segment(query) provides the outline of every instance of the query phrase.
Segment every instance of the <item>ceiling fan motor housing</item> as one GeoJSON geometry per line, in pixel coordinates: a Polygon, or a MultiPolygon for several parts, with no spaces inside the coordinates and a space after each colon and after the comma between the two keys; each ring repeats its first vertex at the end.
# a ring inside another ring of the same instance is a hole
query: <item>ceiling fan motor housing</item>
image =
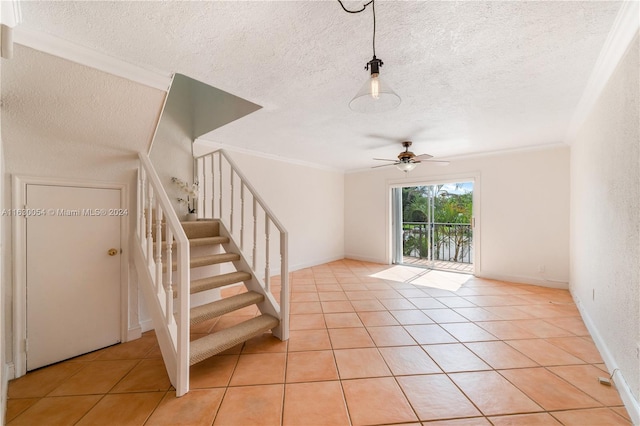
{"type": "Polygon", "coordinates": [[[405,147],[405,151],[400,153],[398,156],[399,161],[404,162],[408,162],[412,160],[415,155],[414,153],[409,151],[409,147],[413,144],[409,141],[405,141],[403,142],[402,143],[403,147],[405,147]]]}

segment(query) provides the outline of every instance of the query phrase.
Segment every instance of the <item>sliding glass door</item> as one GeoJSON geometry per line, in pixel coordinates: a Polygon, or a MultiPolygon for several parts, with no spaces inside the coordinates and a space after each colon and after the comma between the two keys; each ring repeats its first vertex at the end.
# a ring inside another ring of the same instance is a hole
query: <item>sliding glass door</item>
{"type": "Polygon", "coordinates": [[[455,182],[451,183],[394,188],[392,192],[393,237],[394,263],[473,273],[473,182],[455,182]]]}

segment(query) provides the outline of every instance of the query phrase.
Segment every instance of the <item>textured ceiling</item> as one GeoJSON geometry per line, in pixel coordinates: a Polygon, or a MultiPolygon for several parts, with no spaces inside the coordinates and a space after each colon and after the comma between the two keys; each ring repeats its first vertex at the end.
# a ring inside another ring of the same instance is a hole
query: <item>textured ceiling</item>
{"type": "MultiPolygon", "coordinates": [[[[376,2],[377,32],[376,55],[384,61],[380,76],[402,97],[402,104],[395,111],[369,115],[352,112],[346,105],[368,76],[362,67],[371,57],[372,16],[370,9],[360,14],[346,14],[335,1],[119,2],[22,2],[23,25],[143,67],[185,74],[263,106],[262,110],[205,135],[205,139],[221,144],[345,170],[376,166],[373,157],[393,158],[401,149],[400,140],[414,140],[413,152],[446,157],[558,143],[563,141],[574,112],[621,3],[588,1],[508,1],[380,1],[376,2]]],[[[348,8],[357,8],[362,2],[345,2],[348,8]]],[[[148,105],[155,112],[159,105],[148,105]]]]}
{"type": "Polygon", "coordinates": [[[127,80],[56,57],[17,45],[13,60],[2,62],[2,134],[7,172],[36,176],[118,181],[131,174],[137,167],[137,152],[147,149],[165,96],[164,92],[137,84],[127,80]]]}

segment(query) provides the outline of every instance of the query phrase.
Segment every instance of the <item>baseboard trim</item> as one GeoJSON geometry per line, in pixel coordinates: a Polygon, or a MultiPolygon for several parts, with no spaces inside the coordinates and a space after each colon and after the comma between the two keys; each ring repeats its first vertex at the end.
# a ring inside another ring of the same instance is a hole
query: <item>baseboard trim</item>
{"type": "Polygon", "coordinates": [[[507,275],[482,272],[474,274],[476,277],[495,280],[515,283],[542,286],[552,288],[569,290],[569,286],[568,282],[557,280],[524,276],[507,275]]]}
{"type": "Polygon", "coordinates": [[[387,262],[383,260],[375,258],[357,255],[351,254],[345,254],[344,258],[346,259],[360,261],[373,263],[380,264],[387,264],[387,262]]]}
{"type": "Polygon", "coordinates": [[[140,338],[142,334],[142,330],[141,326],[136,326],[138,327],[129,328],[128,330],[127,337],[127,341],[131,341],[140,338]]]}
{"type": "Polygon", "coordinates": [[[147,319],[140,322],[140,324],[141,334],[155,329],[153,324],[153,320],[151,319],[147,319]]]}
{"type": "Polygon", "coordinates": [[[333,256],[335,257],[330,257],[313,261],[301,263],[295,265],[291,265],[289,269],[290,272],[323,264],[341,260],[345,258],[344,256],[333,256]]]}
{"type": "MultiPolygon", "coordinates": [[[[592,319],[584,308],[579,298],[572,293],[572,296],[585,324],[609,371],[613,371],[617,369],[618,365],[615,358],[607,346],[605,342],[592,319]]],[[[634,396],[622,372],[618,368],[613,377],[614,382],[623,402],[634,425],[640,425],[640,402],[634,396]]]]}
{"type": "Polygon", "coordinates": [[[15,367],[14,362],[10,362],[5,364],[5,371],[6,375],[5,375],[7,382],[16,378],[15,367]]]}

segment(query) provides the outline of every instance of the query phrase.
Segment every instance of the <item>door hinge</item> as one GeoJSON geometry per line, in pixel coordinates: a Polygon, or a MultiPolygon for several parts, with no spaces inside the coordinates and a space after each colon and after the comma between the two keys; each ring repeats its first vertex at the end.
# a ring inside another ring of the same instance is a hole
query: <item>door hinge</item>
{"type": "Polygon", "coordinates": [[[23,348],[25,353],[29,352],[28,351],[28,340],[29,339],[25,338],[23,344],[23,348]]]}

